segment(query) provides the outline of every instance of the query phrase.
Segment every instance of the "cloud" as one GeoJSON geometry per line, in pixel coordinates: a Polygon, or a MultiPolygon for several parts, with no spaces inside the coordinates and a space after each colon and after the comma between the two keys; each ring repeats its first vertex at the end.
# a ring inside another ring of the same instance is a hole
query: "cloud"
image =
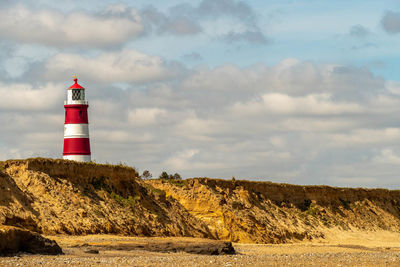
{"type": "Polygon", "coordinates": [[[365,27],[359,24],[351,27],[349,32],[350,36],[359,38],[363,38],[369,35],[370,33],[370,31],[365,27]]]}
{"type": "Polygon", "coordinates": [[[234,65],[230,65],[226,64],[226,65],[219,66],[213,69],[199,69],[186,78],[183,82],[183,87],[187,89],[193,90],[218,91],[233,91],[250,90],[253,88],[248,86],[259,81],[261,74],[266,70],[262,67],[259,69],[241,69],[234,65]]]}
{"type": "Polygon", "coordinates": [[[239,19],[248,25],[255,26],[256,22],[256,16],[253,9],[247,3],[243,1],[227,0],[202,0],[198,6],[195,10],[197,12],[202,16],[211,17],[217,17],[222,15],[229,16],[239,19]]]}
{"type": "Polygon", "coordinates": [[[394,94],[399,95],[400,95],[400,82],[396,81],[389,81],[387,82],[386,83],[386,87],[388,91],[394,94]]]}
{"type": "MultiPolygon", "coordinates": [[[[61,53],[50,58],[45,64],[45,77],[56,80],[70,76],[73,69],[80,68],[78,73],[89,101],[89,121],[93,158],[99,162],[126,162],[141,169],[148,169],[154,174],[164,171],[180,173],[183,177],[202,176],[229,178],[267,179],[281,182],[344,185],[372,185],[365,177],[380,180],[385,164],[373,160],[384,149],[393,149],[400,143],[400,130],[396,127],[400,110],[400,95],[396,94],[397,84],[375,76],[365,68],[287,59],[274,65],[259,64],[242,68],[232,64],[213,67],[196,67],[171,78],[169,65],[160,58],[126,49],[118,52],[104,52],[85,57],[74,53],[61,53]],[[149,67],[145,72],[141,74],[142,65],[149,67]],[[356,168],[346,167],[351,162],[356,168]],[[157,64],[145,64],[148,60],[157,64]],[[115,83],[123,81],[123,87],[115,83]],[[152,68],[164,70],[159,73],[152,68]]],[[[4,83],[0,86],[2,95],[7,95],[9,88],[18,88],[18,94],[8,96],[0,106],[0,123],[2,127],[0,142],[0,152],[4,158],[18,154],[22,156],[38,153],[42,156],[61,157],[63,126],[63,99],[69,84],[47,83],[27,87],[28,83],[4,83]]],[[[384,186],[395,187],[398,170],[394,167],[384,186]]]]}
{"type": "Polygon", "coordinates": [[[182,57],[183,60],[188,61],[199,61],[203,59],[201,55],[200,54],[196,52],[191,52],[193,53],[184,54],[182,57]]]}
{"type": "Polygon", "coordinates": [[[165,33],[176,35],[192,35],[197,34],[203,31],[202,27],[194,20],[191,18],[186,16],[185,13],[177,15],[165,14],[159,11],[152,6],[150,6],[141,11],[141,14],[144,21],[150,29],[155,28],[156,32],[160,34],[165,33]]]}
{"type": "Polygon", "coordinates": [[[365,43],[360,45],[355,45],[350,48],[353,50],[360,50],[372,48],[378,48],[378,45],[374,43],[368,42],[369,43],[365,43]]]}
{"type": "Polygon", "coordinates": [[[396,34],[400,32],[400,14],[399,12],[387,11],[381,20],[381,24],[384,30],[388,33],[392,34],[396,34]]]}
{"type": "Polygon", "coordinates": [[[336,103],[331,100],[331,96],[326,94],[313,94],[302,97],[292,97],[286,94],[274,93],[269,93],[261,96],[260,100],[251,101],[247,103],[236,103],[233,107],[233,112],[240,114],[274,113],[277,114],[310,115],[334,115],[358,113],[363,112],[363,108],[357,103],[336,103]]]}
{"type": "Polygon", "coordinates": [[[368,69],[349,66],[330,64],[319,64],[309,61],[302,61],[288,58],[271,67],[261,64],[255,65],[245,68],[240,68],[234,65],[226,64],[215,68],[211,70],[206,68],[198,69],[189,76],[183,82],[184,89],[206,91],[210,94],[220,91],[235,93],[226,95],[225,100],[236,100],[237,97],[248,98],[250,93],[259,93],[265,91],[281,93],[287,93],[293,96],[302,96],[314,93],[329,93],[336,99],[351,99],[358,100],[373,91],[377,91],[385,88],[385,83],[382,78],[374,76],[368,69]],[[241,91],[245,95],[240,94],[241,91]]]}
{"type": "Polygon", "coordinates": [[[106,47],[120,45],[133,38],[137,38],[143,31],[143,26],[137,13],[135,10],[126,11],[123,7],[117,8],[111,8],[102,14],[93,14],[81,12],[76,12],[64,13],[54,10],[46,9],[34,10],[22,5],[16,5],[11,7],[0,9],[0,38],[22,42],[43,44],[61,47],[76,46],[99,47],[106,47]],[[125,12],[123,17],[121,12],[125,12]]]}
{"type": "Polygon", "coordinates": [[[172,66],[168,67],[161,57],[155,56],[150,56],[134,50],[125,49],[117,52],[103,52],[94,57],[87,57],[79,54],[65,53],[60,53],[48,59],[44,66],[45,72],[45,76],[49,79],[64,79],[72,74],[76,74],[88,81],[105,82],[135,82],[139,83],[144,82],[159,80],[175,74],[176,69],[172,66]]]}
{"type": "Polygon", "coordinates": [[[229,43],[244,41],[246,42],[260,44],[265,44],[269,43],[269,39],[263,34],[259,31],[254,31],[236,32],[232,32],[232,31],[228,33],[221,36],[221,39],[229,43]]]}
{"type": "Polygon", "coordinates": [[[96,13],[85,11],[72,11],[64,12],[54,9],[45,8],[37,9],[20,4],[3,7],[0,11],[1,20],[0,25],[0,38],[17,42],[40,44],[64,48],[68,47],[103,48],[119,47],[130,41],[152,33],[180,36],[196,35],[204,32],[209,35],[215,34],[213,27],[205,29],[209,20],[214,21],[218,20],[225,21],[224,28],[228,27],[226,33],[222,33],[222,39],[232,43],[238,41],[259,44],[265,44],[268,39],[259,28],[256,15],[252,8],[244,2],[232,0],[203,0],[198,5],[184,4],[173,6],[163,13],[151,5],[141,9],[135,9],[123,4],[113,4],[96,13]],[[239,27],[229,27],[238,23],[239,27]],[[235,23],[228,21],[233,19],[235,23]]]}
{"type": "Polygon", "coordinates": [[[129,111],[128,114],[129,121],[135,125],[145,125],[154,124],[163,117],[164,117],[168,116],[167,111],[162,109],[156,108],[137,108],[137,109],[129,111]]]}
{"type": "Polygon", "coordinates": [[[196,6],[189,4],[179,4],[170,8],[167,15],[164,14],[151,7],[142,12],[148,21],[152,21],[158,28],[158,32],[168,32],[180,35],[197,34],[201,32],[207,32],[206,28],[200,25],[205,22],[211,21],[212,29],[216,27],[215,21],[229,21],[228,23],[222,23],[224,28],[230,25],[240,25],[237,27],[233,27],[224,33],[219,33],[218,39],[229,42],[243,42],[257,44],[266,44],[269,40],[262,31],[258,25],[258,20],[256,14],[250,5],[243,1],[229,0],[203,0],[196,6]],[[233,23],[229,20],[233,20],[233,23]]]}
{"type": "Polygon", "coordinates": [[[330,142],[336,146],[347,146],[345,147],[354,146],[358,146],[368,144],[386,144],[400,141],[400,128],[383,128],[381,129],[357,129],[353,130],[349,133],[345,134],[333,134],[329,136],[330,142]]]}
{"type": "Polygon", "coordinates": [[[213,140],[212,136],[221,133],[221,130],[227,126],[223,122],[219,120],[213,119],[200,118],[194,114],[186,115],[180,122],[176,123],[174,131],[176,135],[186,139],[192,140],[209,141],[213,140]]]}
{"type": "Polygon", "coordinates": [[[181,151],[176,154],[177,155],[172,156],[165,161],[164,165],[171,169],[179,169],[183,170],[189,168],[188,161],[190,161],[198,152],[199,154],[199,150],[195,149],[191,149],[189,150],[181,151]]]}
{"type": "Polygon", "coordinates": [[[11,111],[22,110],[28,111],[35,110],[48,110],[55,107],[57,104],[62,103],[62,98],[65,91],[61,84],[48,83],[44,85],[40,85],[35,87],[30,84],[24,83],[10,84],[0,83],[0,111],[3,110],[11,111]]]}
{"type": "Polygon", "coordinates": [[[392,164],[396,165],[400,164],[400,156],[393,151],[392,149],[387,148],[381,150],[379,155],[375,156],[373,159],[374,162],[382,164],[392,164]]]}

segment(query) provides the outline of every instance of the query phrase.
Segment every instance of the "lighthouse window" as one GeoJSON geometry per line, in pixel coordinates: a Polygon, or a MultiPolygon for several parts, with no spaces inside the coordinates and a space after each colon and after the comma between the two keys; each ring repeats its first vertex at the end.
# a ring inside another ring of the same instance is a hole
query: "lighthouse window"
{"type": "Polygon", "coordinates": [[[72,100],[81,100],[81,90],[77,89],[73,89],[72,92],[72,100]]]}

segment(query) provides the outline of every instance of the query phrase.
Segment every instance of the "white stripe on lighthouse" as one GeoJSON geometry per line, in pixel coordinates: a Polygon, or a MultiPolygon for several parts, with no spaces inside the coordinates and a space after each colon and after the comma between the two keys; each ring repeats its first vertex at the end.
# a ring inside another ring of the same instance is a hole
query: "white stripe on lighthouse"
{"type": "Polygon", "coordinates": [[[70,160],[78,161],[83,162],[90,162],[91,160],[91,155],[65,155],[64,154],[63,159],[70,160]]]}
{"type": "Polygon", "coordinates": [[[64,138],[89,138],[89,129],[88,124],[65,124],[64,127],[64,138]]]}

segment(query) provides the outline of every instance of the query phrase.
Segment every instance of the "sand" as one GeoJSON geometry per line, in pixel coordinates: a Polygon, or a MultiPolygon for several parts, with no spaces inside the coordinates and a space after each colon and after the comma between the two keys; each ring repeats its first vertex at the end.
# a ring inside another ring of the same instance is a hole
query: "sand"
{"type": "Polygon", "coordinates": [[[57,240],[66,255],[54,256],[31,255],[23,254],[12,257],[0,257],[0,266],[227,266],[356,266],[400,266],[400,233],[381,231],[371,232],[349,231],[343,232],[333,228],[324,239],[318,239],[310,241],[288,244],[233,244],[236,251],[236,255],[220,255],[216,256],[191,254],[183,252],[152,252],[140,249],[127,250],[119,249],[119,247],[133,244],[150,242],[154,243],[167,242],[199,242],[203,240],[190,238],[153,238],[125,237],[108,235],[70,236],[55,236],[49,237],[57,240]]]}

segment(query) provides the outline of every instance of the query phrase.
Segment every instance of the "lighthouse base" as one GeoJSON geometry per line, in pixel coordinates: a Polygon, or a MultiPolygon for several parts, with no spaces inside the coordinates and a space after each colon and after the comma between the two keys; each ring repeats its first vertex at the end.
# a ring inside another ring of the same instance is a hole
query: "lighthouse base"
{"type": "Polygon", "coordinates": [[[91,155],[65,155],[64,154],[63,159],[70,160],[72,160],[82,162],[91,162],[91,155]]]}

